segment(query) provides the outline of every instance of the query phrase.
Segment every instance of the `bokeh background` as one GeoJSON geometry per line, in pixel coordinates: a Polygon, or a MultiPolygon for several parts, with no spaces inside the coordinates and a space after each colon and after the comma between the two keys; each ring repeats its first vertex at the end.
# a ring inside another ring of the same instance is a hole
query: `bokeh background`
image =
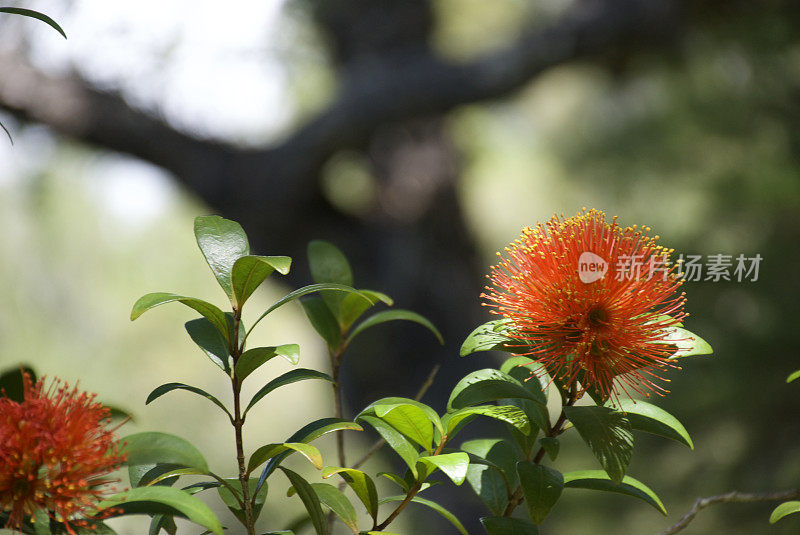
{"type": "MultiPolygon", "coordinates": [[[[173,380],[196,384],[227,400],[225,383],[181,329],[192,314],[175,306],[158,309],[131,325],[127,316],[134,299],[149,291],[172,291],[224,302],[193,241],[192,217],[213,212],[242,222],[258,254],[290,254],[295,260],[291,275],[260,290],[253,311],[310,279],[304,250],[309,239],[322,238],[336,242],[353,261],[357,285],[387,291],[398,304],[431,317],[448,339],[443,348],[418,326],[391,325],[365,334],[344,363],[343,380],[350,414],[383,395],[412,396],[435,362],[444,366],[425,400],[440,409],[458,377],[499,357],[487,354],[458,359],[458,346],[469,331],[488,317],[477,299],[493,255],[529,224],[588,205],[620,216],[622,224],[649,224],[677,253],[763,256],[758,282],[687,282],[689,328],[705,336],[716,355],[688,361],[670,376],[672,393],[660,404],[683,420],[695,441],[696,450],[640,435],[630,472],[658,491],[670,513],[668,519],[629,497],[569,491],[540,530],[546,535],[655,534],[679,519],[697,497],[733,490],[762,491],[798,487],[800,477],[800,389],[783,381],[800,363],[798,320],[800,304],[800,5],[793,1],[331,0],[143,0],[132,2],[52,1],[8,2],[50,13],[70,34],[67,41],[37,20],[0,17],[0,119],[10,129],[15,145],[0,139],[0,368],[29,363],[41,373],[75,382],[136,415],[128,430],[169,430],[197,442],[219,472],[234,471],[232,431],[203,399],[176,393],[145,408],[143,399],[156,385],[173,380]]],[[[250,423],[247,450],[282,439],[308,420],[332,414],[326,386],[299,384],[280,390],[250,423]]],[[[771,504],[720,505],[703,511],[685,533],[786,534],[800,532],[800,517],[767,525],[771,504]]],[[[324,370],[328,360],[299,307],[284,307],[257,335],[264,344],[300,342],[303,365],[324,370]]],[[[431,489],[476,534],[483,510],[468,488],[431,489]]],[[[261,524],[277,530],[301,512],[276,481],[261,524]]],[[[424,508],[396,529],[402,533],[452,533],[452,528],[424,508]]],[[[580,443],[567,441],[557,465],[563,469],[595,468],[580,443]]],[[[371,472],[399,464],[388,453],[366,465],[371,472]]],[[[147,522],[118,522],[120,533],[143,533],[147,522]]],[[[366,433],[349,441],[365,449],[374,438],[366,433]]],[[[264,381],[281,367],[258,371],[264,381]]]]}

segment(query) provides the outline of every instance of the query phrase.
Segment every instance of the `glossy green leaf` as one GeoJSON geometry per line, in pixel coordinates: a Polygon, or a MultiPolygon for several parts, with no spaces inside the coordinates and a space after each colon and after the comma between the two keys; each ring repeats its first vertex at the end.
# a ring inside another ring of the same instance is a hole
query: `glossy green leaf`
{"type": "Polygon", "coordinates": [[[171,486],[178,480],[178,476],[173,476],[167,479],[161,478],[163,474],[169,473],[182,468],[183,465],[179,465],[166,463],[144,463],[146,464],[128,465],[128,472],[130,483],[132,487],[146,486],[156,484],[166,486],[171,486]]]}
{"type": "Polygon", "coordinates": [[[348,484],[365,507],[370,516],[373,520],[377,520],[378,510],[378,497],[375,484],[368,474],[356,469],[337,467],[328,467],[323,470],[322,477],[325,479],[337,474],[348,484]]]}
{"type": "Polygon", "coordinates": [[[285,373],[277,377],[268,383],[257,392],[253,397],[244,412],[245,415],[255,404],[271,392],[280,387],[300,381],[312,379],[318,379],[333,382],[333,379],[327,374],[314,370],[303,368],[298,368],[285,373]]]}
{"type": "Polygon", "coordinates": [[[391,310],[385,310],[374,314],[358,324],[350,333],[347,339],[348,344],[359,334],[365,330],[376,325],[386,322],[399,320],[415,322],[425,327],[433,333],[441,344],[445,344],[443,338],[434,325],[426,318],[412,311],[400,309],[395,309],[391,310]]]}
{"type": "Polygon", "coordinates": [[[207,399],[222,409],[229,418],[233,420],[233,417],[223,403],[214,396],[203,390],[197,387],[177,382],[173,382],[160,385],[149,394],[146,400],[146,405],[167,393],[176,390],[185,390],[199,395],[207,399]]]}
{"type": "Polygon", "coordinates": [[[0,13],[6,13],[24,16],[39,20],[47,24],[58,32],[67,40],[67,36],[63,29],[50,17],[43,13],[29,9],[13,7],[0,7],[0,13]]]}
{"type": "MultiPolygon", "coordinates": [[[[352,286],[353,282],[352,272],[348,261],[344,254],[334,245],[328,242],[320,240],[316,240],[309,243],[307,250],[312,278],[315,283],[331,283],[352,286]]],[[[341,294],[329,292],[322,292],[322,297],[336,318],[341,318],[341,303],[345,296],[341,294]]]]}
{"type": "Polygon", "coordinates": [[[331,351],[335,351],[340,345],[342,333],[339,322],[330,309],[324,300],[321,295],[311,295],[300,298],[300,303],[310,323],[315,330],[323,339],[331,351]]]}
{"type": "Polygon", "coordinates": [[[351,287],[338,284],[327,283],[323,284],[312,284],[293,291],[281,298],[268,308],[254,323],[248,332],[248,336],[255,326],[269,314],[284,305],[294,300],[314,292],[318,292],[324,290],[330,290],[338,292],[348,292],[358,296],[370,303],[373,303],[372,298],[367,295],[360,292],[351,287]]]}
{"type": "Polygon", "coordinates": [[[693,443],[688,433],[682,424],[673,416],[659,407],[639,400],[621,399],[616,403],[609,402],[607,405],[625,414],[633,430],[638,430],[654,434],[677,441],[693,449],[693,443]]]}
{"type": "Polygon", "coordinates": [[[593,406],[564,407],[565,415],[578,431],[613,482],[618,484],[622,482],[633,451],[633,436],[630,422],[624,414],[607,407],[593,406]]]}
{"type": "Polygon", "coordinates": [[[231,277],[232,268],[238,259],[249,254],[249,245],[247,237],[241,226],[236,222],[217,216],[201,216],[194,219],[194,233],[199,247],[219,284],[233,303],[235,299],[231,277]]]}
{"type": "Polygon", "coordinates": [[[408,482],[398,475],[393,473],[387,472],[378,472],[378,477],[385,477],[399,486],[406,492],[410,491],[410,486],[408,482]]]}
{"type": "Polygon", "coordinates": [[[517,471],[530,517],[534,524],[540,524],[547,516],[560,497],[564,487],[564,480],[562,474],[552,468],[530,462],[525,461],[517,463],[517,471]]]}
{"type": "MultiPolygon", "coordinates": [[[[233,489],[237,496],[226,486],[221,486],[217,487],[218,494],[223,502],[234,515],[244,524],[245,522],[245,512],[241,507],[237,498],[243,500],[243,496],[241,483],[238,478],[228,478],[226,480],[233,489]]],[[[253,500],[253,504],[252,511],[256,520],[259,516],[266,500],[268,486],[264,485],[257,491],[257,479],[249,479],[248,483],[250,499],[253,500]]]]}
{"type": "Polygon", "coordinates": [[[357,417],[372,426],[395,452],[404,460],[415,477],[417,476],[416,462],[419,456],[417,450],[405,436],[396,429],[378,417],[364,414],[357,417]]]}
{"type": "Polygon", "coordinates": [[[800,370],[796,370],[796,371],[792,373],[787,377],[786,382],[790,383],[799,378],[800,378],[800,370]]]}
{"type": "Polygon", "coordinates": [[[0,376],[0,395],[19,403],[24,401],[24,388],[23,373],[27,373],[30,377],[33,384],[37,382],[37,377],[33,369],[28,366],[17,366],[6,370],[0,376]]]}
{"type": "Polygon", "coordinates": [[[534,393],[523,386],[520,382],[509,375],[495,369],[487,368],[470,373],[458,382],[452,392],[448,401],[448,412],[452,412],[467,406],[480,405],[500,399],[507,398],[512,399],[517,398],[530,400],[536,403],[542,404],[542,395],[534,393]]]}
{"type": "MultiPolygon", "coordinates": [[[[176,482],[179,477],[191,475],[207,475],[207,473],[193,468],[177,468],[166,471],[158,476],[151,479],[147,482],[146,486],[158,485],[166,480],[174,479],[176,482]]],[[[157,465],[158,468],[166,465],[157,465]]],[[[171,483],[165,486],[172,486],[173,483],[171,483]]],[[[147,476],[149,479],[151,471],[147,476]]],[[[145,486],[145,485],[139,485],[140,486],[145,486]]]]}
{"type": "Polygon", "coordinates": [[[771,514],[769,520],[770,523],[773,524],[784,517],[788,515],[796,513],[800,513],[800,501],[788,501],[781,504],[774,509],[771,514]]]}
{"type": "Polygon", "coordinates": [[[228,322],[224,313],[219,308],[214,305],[199,299],[182,296],[171,293],[159,292],[144,295],[134,305],[131,312],[131,320],[135,320],[146,311],[154,307],[171,302],[179,302],[195,310],[205,317],[222,335],[227,342],[231,341],[228,322]]]}
{"type": "Polygon", "coordinates": [[[187,492],[179,489],[161,486],[152,486],[150,487],[139,487],[114,495],[103,501],[97,506],[100,511],[110,508],[114,508],[115,512],[114,516],[130,514],[138,514],[154,512],[159,513],[164,512],[164,505],[169,510],[174,511],[187,518],[193,522],[207,528],[217,535],[223,535],[222,526],[213,511],[204,503],[187,492]]]}
{"type": "Polygon", "coordinates": [[[326,483],[312,483],[311,486],[316,493],[322,505],[326,506],[350,528],[354,534],[358,535],[358,526],[356,510],[345,495],[335,487],[326,483]]]}
{"type": "MultiPolygon", "coordinates": [[[[449,511],[437,503],[415,495],[411,502],[424,505],[436,511],[446,519],[463,535],[468,535],[468,533],[459,520],[449,511]]],[[[392,502],[400,502],[406,499],[406,495],[398,495],[385,498],[380,501],[380,504],[392,502]]]]}
{"type": "Polygon", "coordinates": [[[439,416],[432,408],[418,401],[406,398],[393,397],[381,399],[369,405],[361,414],[373,414],[388,423],[409,438],[430,452],[434,434],[433,430],[434,426],[440,433],[443,433],[443,427],[439,416]]]}
{"type": "Polygon", "coordinates": [[[418,466],[422,464],[425,468],[425,472],[429,475],[437,468],[443,472],[457,485],[461,485],[465,480],[469,463],[469,456],[463,452],[456,452],[454,453],[441,454],[433,456],[425,456],[419,457],[417,461],[419,474],[424,471],[418,466]]]}
{"type": "Polygon", "coordinates": [[[285,275],[289,273],[291,264],[291,258],[286,256],[265,256],[247,255],[236,259],[231,270],[231,282],[233,294],[233,303],[240,310],[246,301],[259,286],[275,271],[285,275]]]}
{"type": "Polygon", "coordinates": [[[515,356],[505,360],[501,366],[500,371],[507,374],[516,379],[533,394],[539,396],[540,403],[547,404],[547,389],[550,382],[549,377],[543,365],[532,360],[525,356],[515,356]]]}
{"type": "Polygon", "coordinates": [[[236,375],[240,382],[265,363],[277,356],[281,356],[292,364],[297,364],[299,361],[299,345],[295,344],[286,344],[278,346],[251,348],[244,352],[239,358],[235,367],[236,375]]]}
{"type": "Polygon", "coordinates": [[[448,439],[452,439],[458,431],[462,428],[464,423],[476,416],[485,416],[508,423],[518,429],[523,434],[528,435],[532,429],[528,418],[522,410],[517,407],[509,405],[500,406],[492,405],[481,405],[483,406],[468,407],[446,414],[442,419],[448,439]]]}
{"type": "Polygon", "coordinates": [[[480,520],[485,530],[488,535],[539,535],[538,527],[524,520],[507,517],[497,516],[495,517],[489,517],[481,518],[480,520]]]}
{"type": "Polygon", "coordinates": [[[207,462],[197,448],[183,438],[170,434],[158,432],[143,432],[126,436],[121,441],[122,445],[121,452],[127,455],[126,465],[131,466],[162,463],[197,469],[203,472],[208,472],[207,462]]]}
{"type": "Polygon", "coordinates": [[[204,317],[189,321],[185,324],[185,328],[190,337],[195,343],[208,357],[212,362],[230,375],[232,358],[231,359],[228,343],[220,331],[208,320],[204,317]]]}
{"type": "Polygon", "coordinates": [[[641,482],[629,476],[625,476],[620,484],[614,483],[604,471],[598,470],[587,470],[583,471],[568,472],[563,474],[565,488],[577,488],[619,493],[631,496],[639,499],[649,504],[663,514],[667,514],[662,502],[654,492],[641,482]]]}
{"type": "Polygon", "coordinates": [[[367,310],[379,302],[382,302],[389,306],[393,306],[394,302],[388,295],[373,290],[359,289],[360,293],[369,297],[371,302],[364,299],[357,294],[348,294],[341,300],[340,309],[340,319],[341,326],[346,332],[350,328],[355,321],[367,310]]]}
{"type": "Polygon", "coordinates": [[[508,498],[516,484],[517,480],[516,467],[517,455],[509,443],[502,439],[477,439],[462,443],[461,449],[487,461],[487,464],[478,464],[473,462],[469,467],[467,473],[467,481],[478,496],[494,515],[502,515],[508,503],[508,498]]]}
{"type": "Polygon", "coordinates": [[[279,467],[287,477],[305,506],[317,535],[328,535],[327,526],[325,516],[321,507],[319,498],[314,490],[308,482],[298,474],[284,467],[279,467]]]}
{"type": "Polygon", "coordinates": [[[318,469],[322,469],[323,464],[321,454],[317,448],[308,444],[301,442],[288,442],[284,443],[278,443],[268,444],[257,449],[251,456],[248,465],[248,474],[268,460],[280,454],[289,450],[297,451],[307,459],[318,469]]]}
{"type": "Polygon", "coordinates": [[[466,356],[476,352],[487,351],[501,351],[515,353],[524,353],[530,351],[530,347],[522,341],[513,338],[508,335],[510,321],[506,319],[498,319],[483,324],[479,326],[469,334],[462,344],[460,351],[460,356],[466,356]]]}
{"type": "Polygon", "coordinates": [[[549,437],[543,437],[539,439],[540,445],[545,451],[550,459],[554,461],[557,459],[560,448],[560,443],[557,438],[549,437]]]}
{"type": "Polygon", "coordinates": [[[674,359],[691,356],[708,355],[713,353],[712,347],[703,339],[697,335],[681,327],[670,327],[664,330],[665,334],[662,340],[671,343],[677,347],[676,352],[669,358],[674,359]]]}
{"type": "MultiPolygon", "coordinates": [[[[326,434],[338,431],[351,430],[360,431],[364,429],[355,422],[339,418],[324,418],[312,422],[306,425],[297,431],[288,438],[284,443],[308,443],[326,434]]],[[[286,451],[277,455],[269,460],[259,479],[259,485],[263,484],[265,480],[287,456],[291,454],[291,451],[286,451]]]]}

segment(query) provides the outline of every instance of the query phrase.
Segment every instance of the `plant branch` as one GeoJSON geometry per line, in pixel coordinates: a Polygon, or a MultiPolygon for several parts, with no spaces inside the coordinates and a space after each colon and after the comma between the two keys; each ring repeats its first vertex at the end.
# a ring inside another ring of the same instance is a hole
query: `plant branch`
{"type": "MultiPolygon", "coordinates": [[[[421,400],[433,384],[441,366],[438,364],[434,366],[416,394],[414,398],[417,402],[421,400]]],[[[384,445],[386,441],[383,439],[378,439],[357,462],[353,464],[352,468],[357,469],[361,466],[384,445]]]]}
{"type": "Polygon", "coordinates": [[[242,498],[244,513],[244,522],[248,535],[255,535],[253,508],[253,503],[250,498],[249,475],[245,463],[243,440],[243,432],[244,418],[241,411],[241,383],[236,374],[236,365],[241,354],[241,349],[238,338],[241,319],[241,310],[234,308],[233,331],[231,345],[231,351],[234,371],[231,377],[234,405],[234,425],[236,449],[239,477],[242,490],[242,498]]]}
{"type": "Polygon", "coordinates": [[[785,491],[761,493],[745,493],[734,491],[719,495],[701,498],[698,498],[684,516],[676,523],[660,533],[659,535],[674,535],[688,526],[693,520],[699,511],[712,505],[723,503],[743,503],[773,501],[779,501],[800,498],[800,489],[793,489],[785,491]]]}

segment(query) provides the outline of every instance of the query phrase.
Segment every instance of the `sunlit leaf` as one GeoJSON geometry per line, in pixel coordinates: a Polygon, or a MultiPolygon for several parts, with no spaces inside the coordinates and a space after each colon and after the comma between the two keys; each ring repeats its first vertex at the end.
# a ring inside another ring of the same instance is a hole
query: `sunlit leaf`
{"type": "Polygon", "coordinates": [[[246,301],[274,270],[284,275],[288,274],[291,266],[291,258],[286,256],[263,256],[247,255],[236,259],[231,270],[231,282],[235,306],[240,310],[246,301]]]}
{"type": "Polygon", "coordinates": [[[624,414],[607,407],[591,406],[578,406],[576,407],[564,407],[564,413],[590,448],[613,482],[618,484],[622,482],[633,452],[633,436],[630,422],[624,414]]]}
{"type": "Polygon", "coordinates": [[[373,520],[377,520],[378,508],[378,497],[375,484],[368,474],[356,469],[337,467],[328,467],[323,470],[322,478],[326,479],[336,474],[340,476],[351,488],[364,505],[373,520]]]}
{"type": "Polygon", "coordinates": [[[713,350],[709,343],[697,335],[681,327],[669,327],[664,330],[665,334],[662,340],[670,343],[676,346],[677,350],[670,358],[674,359],[691,356],[706,355],[712,354],[713,350]]]}
{"type": "Polygon", "coordinates": [[[480,405],[503,398],[513,399],[527,399],[542,405],[543,394],[532,392],[526,388],[516,379],[496,369],[488,368],[470,373],[458,382],[452,392],[448,401],[448,412],[452,412],[467,406],[480,405]]]}
{"type": "Polygon", "coordinates": [[[367,310],[379,302],[382,302],[387,305],[391,306],[395,303],[390,297],[383,293],[371,290],[359,289],[360,293],[369,297],[371,302],[364,299],[357,294],[347,294],[342,300],[340,306],[340,318],[341,325],[344,330],[348,330],[355,321],[367,310]]]}
{"type": "Polygon", "coordinates": [[[286,451],[291,450],[298,452],[301,454],[318,469],[322,469],[323,464],[321,454],[317,448],[308,444],[300,442],[288,442],[284,443],[278,443],[268,444],[257,449],[251,456],[248,465],[248,474],[268,460],[286,451]]]}
{"type": "Polygon", "coordinates": [[[800,501],[788,501],[781,504],[774,509],[771,514],[769,520],[771,524],[776,522],[786,516],[792,514],[796,513],[800,513],[800,501]]]}
{"type": "Polygon", "coordinates": [[[639,400],[621,399],[614,403],[610,401],[608,405],[625,414],[633,430],[638,430],[654,434],[677,441],[693,449],[693,443],[688,433],[682,424],[673,416],[659,407],[639,400]]]}
{"type": "Polygon", "coordinates": [[[524,353],[530,351],[530,347],[522,341],[513,338],[508,335],[510,321],[506,319],[499,319],[490,321],[479,326],[469,334],[462,344],[459,355],[463,357],[476,352],[487,351],[501,351],[515,353],[524,353]]]}
{"type": "Polygon", "coordinates": [[[242,381],[262,365],[276,356],[280,356],[284,358],[292,364],[297,364],[299,361],[299,346],[296,344],[286,344],[278,346],[251,348],[244,352],[239,358],[235,367],[236,375],[240,382],[242,381]]]}
{"type": "Polygon", "coordinates": [[[613,482],[605,472],[601,470],[587,470],[583,471],[568,472],[563,474],[565,488],[577,488],[619,493],[631,496],[644,501],[652,506],[666,516],[667,512],[658,496],[644,484],[630,476],[625,476],[619,484],[613,482]]]}
{"type": "Polygon", "coordinates": [[[378,417],[363,414],[357,417],[372,426],[395,452],[404,460],[415,477],[417,476],[416,462],[419,456],[417,450],[405,436],[396,429],[378,417]]]}
{"type": "Polygon", "coordinates": [[[442,421],[445,428],[448,439],[452,439],[456,434],[468,421],[477,416],[484,416],[505,422],[520,430],[522,434],[529,435],[531,428],[528,418],[522,410],[517,407],[508,405],[501,406],[491,405],[481,405],[483,406],[467,407],[444,415],[442,421]]]}
{"type": "MultiPolygon", "coordinates": [[[[428,476],[437,468],[446,474],[456,485],[460,485],[464,482],[469,464],[469,456],[463,452],[456,452],[454,453],[441,454],[433,456],[423,456],[418,458],[417,463],[425,466],[428,476]]],[[[423,472],[418,467],[418,471],[423,472]]]]}
{"type": "Polygon", "coordinates": [[[199,299],[182,296],[171,293],[160,292],[143,295],[134,305],[131,312],[131,320],[135,320],[146,311],[154,307],[171,302],[179,302],[195,310],[205,317],[222,335],[229,344],[230,340],[230,333],[228,321],[223,311],[214,305],[199,299]]]}
{"type": "Polygon", "coordinates": [[[249,245],[247,237],[241,226],[237,222],[217,216],[201,216],[194,219],[194,231],[197,243],[216,279],[231,301],[235,303],[235,298],[232,285],[231,274],[235,262],[240,258],[250,254],[249,245]]]}
{"type": "Polygon", "coordinates": [[[439,416],[432,408],[418,401],[406,398],[393,397],[381,399],[369,405],[361,414],[373,414],[382,419],[409,438],[424,448],[430,451],[434,434],[433,430],[434,426],[439,432],[443,434],[443,427],[439,416]]]}

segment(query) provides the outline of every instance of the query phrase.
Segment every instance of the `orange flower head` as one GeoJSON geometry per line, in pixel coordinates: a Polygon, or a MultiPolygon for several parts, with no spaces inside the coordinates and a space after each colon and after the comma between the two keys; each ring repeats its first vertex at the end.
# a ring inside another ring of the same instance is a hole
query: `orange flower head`
{"type": "Polygon", "coordinates": [[[0,511],[10,514],[6,527],[21,531],[25,516],[31,516],[38,510],[46,511],[53,520],[63,523],[69,533],[74,533],[74,528],[89,525],[83,519],[95,513],[95,506],[108,490],[106,484],[114,481],[107,476],[124,462],[113,432],[105,428],[110,420],[110,411],[94,400],[95,395],[86,393],[55,380],[46,389],[42,379],[34,385],[27,373],[24,377],[25,400],[19,403],[4,397],[0,397],[0,511]]]}
{"type": "Polygon", "coordinates": [[[489,278],[492,284],[482,296],[493,311],[509,320],[512,336],[520,341],[526,355],[543,364],[550,373],[566,384],[580,380],[582,387],[598,390],[605,398],[628,392],[628,388],[646,396],[651,390],[662,394],[668,392],[657,383],[664,368],[677,366],[668,358],[677,350],[673,342],[664,341],[665,329],[684,319],[685,296],[678,290],[682,282],[677,274],[678,266],[668,258],[673,251],[657,245],[658,236],[650,237],[648,227],[619,227],[615,216],[609,223],[602,211],[584,209],[573,217],[554,216],[546,224],[524,229],[521,236],[506,248],[507,258],[498,252],[500,262],[491,268],[489,278]]]}

